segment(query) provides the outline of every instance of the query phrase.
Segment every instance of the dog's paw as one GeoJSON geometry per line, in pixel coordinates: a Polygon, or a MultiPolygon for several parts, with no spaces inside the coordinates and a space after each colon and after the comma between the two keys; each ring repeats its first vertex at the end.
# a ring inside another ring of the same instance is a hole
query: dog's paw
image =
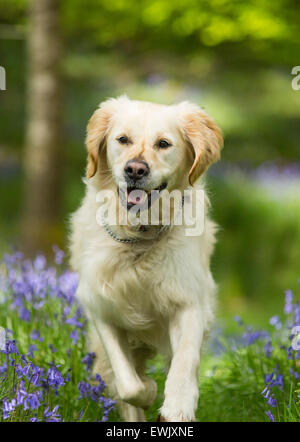
{"type": "Polygon", "coordinates": [[[194,414],[193,414],[189,416],[184,415],[182,412],[170,414],[165,414],[164,410],[163,412],[162,410],[161,413],[158,417],[157,421],[160,422],[195,422],[195,418],[194,414]]]}
{"type": "Polygon", "coordinates": [[[147,377],[143,377],[139,382],[129,388],[128,383],[126,386],[122,386],[118,388],[119,395],[122,400],[128,403],[133,406],[145,409],[149,408],[153,403],[157,393],[157,388],[156,383],[152,379],[147,377]]]}
{"type": "Polygon", "coordinates": [[[172,388],[168,387],[165,393],[165,399],[163,405],[160,410],[160,422],[195,422],[195,411],[197,407],[198,399],[198,389],[197,384],[191,384],[189,385],[185,385],[180,388],[172,388]]]}
{"type": "Polygon", "coordinates": [[[141,379],[145,387],[146,405],[144,408],[150,408],[152,405],[157,395],[157,385],[155,381],[151,378],[146,376],[143,376],[141,379]]]}

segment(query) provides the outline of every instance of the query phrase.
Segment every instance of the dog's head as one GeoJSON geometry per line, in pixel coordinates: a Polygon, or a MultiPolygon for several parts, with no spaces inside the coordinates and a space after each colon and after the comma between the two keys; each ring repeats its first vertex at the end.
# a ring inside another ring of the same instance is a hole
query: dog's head
{"type": "MultiPolygon", "coordinates": [[[[142,189],[148,193],[154,190],[161,191],[166,188],[170,191],[177,189],[182,190],[194,182],[203,174],[210,164],[218,159],[223,143],[220,129],[215,124],[210,117],[197,106],[188,102],[184,102],[169,106],[140,101],[134,101],[124,96],[116,99],[110,99],[102,103],[92,116],[88,124],[86,142],[88,153],[87,178],[91,178],[97,173],[110,176],[117,188],[126,181],[128,189],[127,199],[132,189],[142,189]]],[[[134,199],[128,203],[135,204],[134,199]]]]}

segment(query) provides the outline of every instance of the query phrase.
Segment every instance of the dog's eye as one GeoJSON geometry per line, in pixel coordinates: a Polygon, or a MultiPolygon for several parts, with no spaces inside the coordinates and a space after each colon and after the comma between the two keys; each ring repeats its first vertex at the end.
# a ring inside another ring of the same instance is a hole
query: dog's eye
{"type": "Polygon", "coordinates": [[[117,138],[117,141],[121,144],[127,144],[129,143],[129,139],[125,136],[120,136],[122,137],[117,138]]]}
{"type": "Polygon", "coordinates": [[[157,145],[159,148],[163,148],[164,149],[169,147],[170,146],[172,145],[167,141],[163,139],[162,139],[158,141],[157,145]]]}

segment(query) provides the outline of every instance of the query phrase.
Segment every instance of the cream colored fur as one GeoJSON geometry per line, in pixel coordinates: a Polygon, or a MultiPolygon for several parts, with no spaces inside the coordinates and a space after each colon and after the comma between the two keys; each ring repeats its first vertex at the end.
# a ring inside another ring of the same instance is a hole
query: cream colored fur
{"type": "Polygon", "coordinates": [[[214,318],[216,288],[209,267],[209,263],[214,243],[215,226],[206,213],[204,234],[197,237],[185,236],[185,226],[174,226],[161,233],[158,239],[153,239],[158,227],[153,225],[146,234],[131,226],[111,226],[112,230],[120,237],[137,237],[144,235],[145,240],[132,244],[117,243],[96,220],[96,213],[99,206],[96,202],[96,193],[105,187],[115,192],[121,179],[125,163],[131,158],[138,157],[148,162],[151,172],[147,190],[155,188],[163,181],[168,181],[168,190],[190,188],[210,164],[218,158],[222,142],[220,131],[208,116],[196,106],[189,103],[167,106],[129,100],[126,96],[103,102],[90,120],[87,135],[88,162],[86,186],[86,194],[80,207],[72,218],[72,229],[70,245],[72,267],[79,272],[80,280],[77,295],[85,310],[89,320],[91,349],[96,353],[95,371],[101,374],[108,385],[110,395],[118,400],[124,421],[141,421],[145,419],[143,410],[151,405],[156,395],[155,381],[145,375],[146,361],[158,352],[166,356],[168,371],[163,402],[160,413],[162,421],[194,421],[198,398],[198,372],[204,336],[208,333],[214,318]],[[172,142],[172,147],[160,150],[155,147],[157,137],[166,138],[172,142]],[[116,138],[125,132],[132,142],[127,146],[119,145],[116,138]]]}

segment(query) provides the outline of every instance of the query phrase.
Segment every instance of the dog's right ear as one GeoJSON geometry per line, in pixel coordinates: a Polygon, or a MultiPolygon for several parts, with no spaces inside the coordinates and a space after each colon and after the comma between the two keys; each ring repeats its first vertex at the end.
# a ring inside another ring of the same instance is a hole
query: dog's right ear
{"type": "Polygon", "coordinates": [[[109,129],[112,116],[116,108],[117,99],[110,99],[101,103],[99,107],[94,113],[88,122],[86,140],[85,142],[88,153],[87,167],[86,174],[87,178],[91,178],[96,174],[98,167],[99,156],[99,152],[105,143],[105,139],[109,129]]]}

